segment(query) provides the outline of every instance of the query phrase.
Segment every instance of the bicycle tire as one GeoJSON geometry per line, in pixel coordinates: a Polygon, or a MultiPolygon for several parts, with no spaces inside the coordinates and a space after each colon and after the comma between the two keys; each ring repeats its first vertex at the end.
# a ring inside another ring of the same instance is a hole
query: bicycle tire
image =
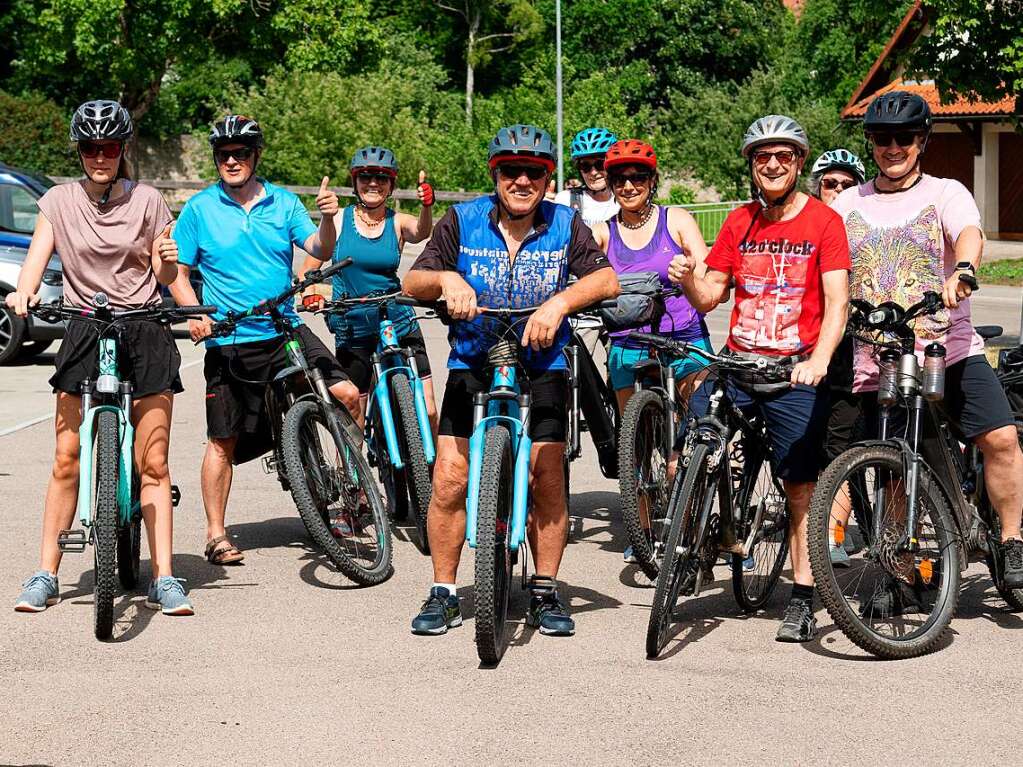
{"type": "Polygon", "coordinates": [[[328,558],[344,575],[356,583],[367,586],[381,583],[392,574],[392,546],[390,525],[382,499],[369,467],[360,449],[351,443],[344,429],[339,427],[340,441],[328,427],[323,410],[324,405],[318,401],[304,400],[295,404],[286,415],[281,437],[283,457],[293,499],[309,535],[328,558]],[[329,525],[331,503],[340,502],[343,511],[362,519],[367,515],[357,511],[360,490],[365,494],[369,519],[376,533],[362,548],[357,532],[337,539],[332,535],[329,525]],[[322,433],[330,437],[334,458],[340,465],[329,468],[318,435],[322,433]],[[367,554],[372,553],[371,559],[358,555],[363,548],[367,554]]]}
{"type": "Polygon", "coordinates": [[[749,476],[744,472],[756,470],[756,475],[744,485],[737,500],[737,506],[743,510],[742,523],[738,532],[743,540],[747,537],[757,511],[761,513],[760,530],[749,555],[753,560],[753,570],[746,570],[743,558],[737,555],[732,556],[732,585],[736,602],[745,613],[750,614],[762,608],[769,600],[779,580],[786,561],[789,545],[788,538],[790,519],[785,493],[774,474],[770,461],[758,456],[753,459],[754,466],[743,464],[744,480],[749,476]],[[768,480],[766,485],[757,485],[765,472],[768,480]]]}
{"type": "Polygon", "coordinates": [[[708,491],[712,496],[717,483],[716,473],[708,473],[706,467],[710,448],[705,444],[697,444],[693,450],[678,492],[673,494],[669,505],[674,508],[671,514],[671,524],[657,581],[646,636],[646,658],[656,658],[667,642],[667,634],[681,587],[699,548],[698,534],[701,527],[699,516],[709,511],[705,508],[708,491]],[[684,545],[685,552],[679,552],[684,545]]]}
{"type": "Polygon", "coordinates": [[[117,589],[117,529],[119,512],[117,498],[117,493],[120,457],[120,440],[118,414],[104,410],[96,415],[95,482],[93,533],[94,573],[95,577],[94,596],[94,632],[97,639],[104,640],[111,638],[113,627],[113,610],[117,589]]]}
{"type": "Polygon", "coordinates": [[[485,437],[478,503],[477,542],[475,553],[475,638],[478,656],[484,664],[493,665],[499,663],[507,646],[506,625],[512,578],[511,556],[508,547],[508,534],[513,498],[513,476],[511,436],[507,428],[499,425],[489,429],[485,437]]]}
{"type": "Polygon", "coordinates": [[[409,502],[409,506],[418,534],[417,547],[423,555],[430,555],[427,523],[427,517],[432,495],[432,479],[430,467],[423,447],[425,438],[421,431],[416,411],[414,397],[408,377],[403,373],[393,373],[391,377],[390,386],[398,422],[398,433],[404,437],[404,448],[405,467],[403,471],[405,488],[409,502]]]}
{"type": "Polygon", "coordinates": [[[667,496],[666,472],[669,456],[663,455],[663,430],[668,428],[664,412],[664,401],[658,393],[650,390],[640,390],[630,398],[622,417],[618,443],[618,471],[622,516],[629,543],[639,567],[652,581],[657,578],[660,567],[655,555],[655,541],[659,539],[659,532],[654,528],[653,519],[664,520],[667,496]],[[650,525],[644,527],[641,516],[641,494],[646,500],[647,514],[650,525]]]}
{"type": "Polygon", "coordinates": [[[140,478],[133,470],[132,477],[132,491],[131,495],[132,511],[130,521],[128,525],[119,524],[117,538],[117,567],[118,575],[122,588],[132,590],[138,586],[140,572],[141,537],[140,478]]]}
{"type": "MultiPolygon", "coordinates": [[[[920,588],[918,593],[929,591],[935,594],[934,605],[918,628],[907,631],[904,627],[894,631],[898,636],[885,636],[866,622],[874,616],[873,601],[889,583],[901,588],[890,570],[905,566],[905,555],[890,545],[901,533],[898,520],[884,528],[878,540],[872,540],[866,554],[856,558],[839,574],[831,562],[828,531],[830,515],[836,498],[843,488],[863,488],[875,498],[884,493],[901,498],[890,489],[895,482],[890,478],[903,476],[904,460],[900,450],[886,445],[852,447],[837,458],[822,474],[811,500],[808,522],[808,544],[811,567],[821,599],[833,621],[854,644],[875,656],[890,659],[902,659],[923,655],[934,650],[948,634],[958,598],[960,571],[958,530],[945,498],[926,466],[922,467],[918,489],[918,538],[925,539],[922,529],[926,518],[932,517],[938,557],[930,561],[928,585],[932,579],[938,584],[936,588],[920,588]],[[869,467],[874,467],[877,488],[867,481],[869,467]],[[850,602],[869,591],[859,610],[850,602]],[[877,568],[879,577],[871,578],[869,568],[877,568]],[[885,558],[896,562],[891,568],[883,562],[885,558]]],[[[884,513],[887,508],[871,506],[871,515],[878,514],[879,518],[874,524],[881,526],[888,517],[884,513]]],[[[921,611],[878,616],[879,620],[919,616],[921,611]]],[[[922,562],[916,565],[915,556],[911,571],[915,590],[922,562]]]]}

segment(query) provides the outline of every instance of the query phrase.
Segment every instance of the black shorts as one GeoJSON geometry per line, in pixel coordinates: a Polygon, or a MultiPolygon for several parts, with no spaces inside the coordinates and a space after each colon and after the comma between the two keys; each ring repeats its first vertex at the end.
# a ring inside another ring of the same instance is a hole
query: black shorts
{"type": "MultiPolygon", "coordinates": [[[[179,373],[181,358],[169,327],[157,322],[134,320],[119,325],[118,356],[119,372],[122,380],[131,382],[135,399],[168,391],[178,393],[183,391],[179,373]]],[[[98,354],[99,326],[89,322],[72,320],[68,324],[64,337],[55,359],[56,373],[48,380],[54,391],[79,395],[81,382],[87,379],[95,381],[98,375],[98,354]]]]}
{"type": "MultiPolygon", "coordinates": [[[[971,440],[983,434],[1004,426],[1015,425],[1015,420],[1008,399],[993,369],[984,355],[974,355],[948,366],[945,375],[945,395],[940,405],[965,440],[971,440]]],[[[875,439],[879,430],[879,410],[876,391],[863,394],[862,401],[865,433],[875,439]]],[[[889,428],[889,437],[905,433],[905,411],[901,409],[894,412],[889,428]]]]}
{"type": "MultiPolygon", "coordinates": [[[[569,394],[567,372],[560,370],[535,371],[528,374],[531,395],[530,436],[534,442],[565,442],[567,431],[569,394]]],[[[492,378],[479,371],[452,368],[449,372],[439,419],[439,434],[464,438],[471,437],[474,424],[473,395],[489,390],[492,378]]]]}
{"type": "Polygon", "coordinates": [[[831,389],[830,410],[825,441],[825,452],[828,463],[832,462],[856,442],[864,438],[861,410],[861,395],[841,389],[831,389]]]}
{"type": "MultiPolygon", "coordinates": [[[[243,434],[260,434],[265,428],[265,394],[268,384],[278,372],[289,365],[283,337],[279,337],[241,344],[211,346],[206,349],[205,363],[207,432],[210,438],[225,439],[243,434]]],[[[307,326],[303,325],[295,329],[307,361],[322,372],[328,387],[349,379],[338,362],[319,338],[307,326]]]]}
{"type": "MultiPolygon", "coordinates": [[[[359,390],[360,394],[367,394],[372,378],[372,354],[377,351],[378,343],[376,339],[357,339],[348,347],[337,347],[336,352],[337,359],[351,380],[359,390]]],[[[415,356],[417,370],[420,378],[430,377],[431,371],[424,338],[421,332],[418,328],[399,338],[400,345],[413,351],[415,356]]]]}

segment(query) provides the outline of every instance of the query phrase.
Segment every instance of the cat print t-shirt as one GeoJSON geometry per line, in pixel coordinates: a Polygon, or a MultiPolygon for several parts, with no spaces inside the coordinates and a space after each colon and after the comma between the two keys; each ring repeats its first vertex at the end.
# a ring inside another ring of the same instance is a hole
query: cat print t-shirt
{"type": "MultiPolygon", "coordinates": [[[[921,300],[926,291],[941,292],[945,282],[954,272],[956,260],[954,245],[961,232],[968,226],[980,227],[980,214],[972,195],[959,181],[926,175],[910,190],[891,194],[878,193],[871,182],[846,190],[831,205],[844,219],[851,259],[850,296],[876,304],[891,300],[905,308],[921,300]]],[[[924,348],[932,342],[942,343],[947,349],[946,363],[951,364],[973,355],[983,353],[983,341],[974,331],[971,320],[970,302],[967,298],[954,311],[944,308],[934,316],[917,318],[914,325],[917,335],[917,354],[922,363],[924,348]]],[[[877,389],[878,368],[875,348],[867,344],[855,342],[853,391],[873,391],[877,389]]]]}
{"type": "Polygon", "coordinates": [[[816,198],[808,198],[802,210],[791,220],[776,222],[764,218],[758,202],[752,202],[733,210],[725,221],[706,262],[708,269],[725,273],[734,279],[736,292],[727,345],[734,350],[777,356],[809,354],[817,343],[824,313],[823,273],[850,269],[848,247],[840,216],[816,198]]]}

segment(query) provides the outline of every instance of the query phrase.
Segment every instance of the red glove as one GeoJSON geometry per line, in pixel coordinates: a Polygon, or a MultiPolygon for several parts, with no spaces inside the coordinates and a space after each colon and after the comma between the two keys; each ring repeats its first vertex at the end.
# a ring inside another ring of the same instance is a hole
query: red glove
{"type": "Polygon", "coordinates": [[[421,170],[419,176],[419,183],[417,187],[418,199],[423,205],[428,207],[434,205],[434,192],[432,186],[426,180],[426,175],[425,171],[421,170]]]}

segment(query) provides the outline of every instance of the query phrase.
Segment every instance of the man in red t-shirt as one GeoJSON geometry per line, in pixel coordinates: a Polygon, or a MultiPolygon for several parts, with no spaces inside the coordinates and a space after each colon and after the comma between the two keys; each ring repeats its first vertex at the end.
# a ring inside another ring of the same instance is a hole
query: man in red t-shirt
{"type": "MultiPolygon", "coordinates": [[[[794,574],[793,593],[777,636],[778,641],[810,641],[816,633],[812,602],[814,582],[808,559],[806,522],[810,498],[820,469],[829,407],[826,385],[820,386],[845,327],[850,263],[846,233],[841,218],[825,204],[795,189],[810,147],[804,130],[790,117],[771,115],[756,120],[746,132],[741,152],[749,161],[755,200],[730,213],[706,261],[707,273],[698,278],[693,257],[685,253],[674,258],[668,277],[682,285],[691,304],[705,314],[726,299],[732,281],[737,289],[727,345],[732,352],[746,357],[791,358],[794,362],[789,389],[765,393],[728,386],[728,396],[742,410],[757,412],[764,418],[773,454],[775,473],[783,482],[791,515],[789,541],[794,574]]],[[[709,380],[689,400],[693,416],[705,414],[714,383],[709,380]]]]}

